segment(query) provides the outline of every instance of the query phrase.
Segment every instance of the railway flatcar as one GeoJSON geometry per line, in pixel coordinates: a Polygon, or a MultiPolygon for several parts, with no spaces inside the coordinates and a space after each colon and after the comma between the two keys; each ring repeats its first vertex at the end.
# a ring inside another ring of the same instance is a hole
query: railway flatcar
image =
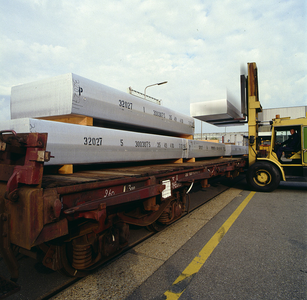
{"type": "MultiPolygon", "coordinates": [[[[222,175],[233,177],[242,172],[246,163],[246,156],[228,157],[215,157],[194,162],[185,161],[179,164],[166,161],[164,163],[151,161],[146,164],[111,164],[78,165],[71,175],[61,175],[48,172],[47,164],[54,154],[47,151],[48,134],[35,132],[19,134],[9,131],[1,131],[0,136],[0,245],[0,252],[7,264],[13,279],[18,279],[18,264],[14,254],[18,251],[41,260],[45,266],[71,276],[83,276],[102,262],[117,254],[126,246],[129,236],[129,225],[157,228],[156,224],[165,226],[173,222],[187,212],[187,189],[193,182],[200,182],[203,187],[208,187],[211,178],[222,175]]],[[[193,143],[194,147],[198,146],[198,152],[200,143],[193,143]]]]}
{"type": "Polygon", "coordinates": [[[18,279],[18,265],[15,254],[19,252],[36,258],[49,268],[71,276],[83,276],[105,261],[117,255],[128,243],[130,225],[147,227],[153,230],[166,226],[178,219],[188,211],[188,189],[195,182],[200,182],[203,187],[209,187],[211,178],[218,176],[234,177],[244,170],[246,162],[245,149],[214,143],[193,140],[194,119],[177,113],[161,106],[123,93],[72,74],[12,88],[11,106],[12,120],[0,122],[0,252],[6,263],[14,280],[18,279]],[[70,119],[90,118],[90,124],[69,124],[70,119]],[[57,172],[63,166],[74,165],[73,172],[57,172]]]}

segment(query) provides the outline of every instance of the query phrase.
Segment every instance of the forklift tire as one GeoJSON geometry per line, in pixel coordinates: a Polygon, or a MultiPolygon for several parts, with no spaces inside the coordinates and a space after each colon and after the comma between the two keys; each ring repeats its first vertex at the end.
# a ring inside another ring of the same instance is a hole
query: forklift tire
{"type": "Polygon", "coordinates": [[[268,162],[264,161],[258,161],[249,167],[246,178],[248,183],[252,190],[263,192],[270,192],[276,189],[279,185],[281,177],[280,173],[276,166],[268,162]]]}

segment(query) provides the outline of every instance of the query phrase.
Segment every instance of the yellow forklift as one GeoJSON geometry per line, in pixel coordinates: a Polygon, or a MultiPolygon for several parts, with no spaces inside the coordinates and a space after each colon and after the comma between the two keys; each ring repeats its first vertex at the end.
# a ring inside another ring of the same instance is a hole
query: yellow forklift
{"type": "Polygon", "coordinates": [[[302,118],[292,119],[290,117],[282,118],[278,116],[270,122],[271,128],[271,139],[270,144],[264,151],[261,145],[261,141],[258,135],[259,129],[262,125],[258,118],[258,113],[263,111],[259,101],[257,68],[256,63],[248,63],[248,76],[241,75],[241,95],[245,100],[247,105],[248,127],[249,149],[249,166],[246,177],[248,183],[253,190],[265,192],[270,192],[277,188],[281,180],[286,181],[307,181],[307,116],[302,118]],[[281,143],[292,134],[296,134],[296,147],[292,147],[279,148],[283,147],[281,143]]]}

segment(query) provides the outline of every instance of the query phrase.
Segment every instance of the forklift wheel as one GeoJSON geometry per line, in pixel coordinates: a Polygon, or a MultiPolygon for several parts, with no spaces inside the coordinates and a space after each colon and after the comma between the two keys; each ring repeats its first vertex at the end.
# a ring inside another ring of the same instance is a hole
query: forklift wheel
{"type": "Polygon", "coordinates": [[[281,176],[279,171],[276,166],[268,162],[264,161],[258,161],[249,167],[247,174],[247,182],[253,191],[254,190],[262,192],[270,192],[276,189],[279,185],[281,176]]]}

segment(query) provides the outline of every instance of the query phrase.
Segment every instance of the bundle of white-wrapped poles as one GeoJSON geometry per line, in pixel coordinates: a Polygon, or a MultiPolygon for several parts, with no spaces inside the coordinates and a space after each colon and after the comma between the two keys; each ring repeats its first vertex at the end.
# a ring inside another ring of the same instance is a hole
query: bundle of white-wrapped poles
{"type": "Polygon", "coordinates": [[[48,132],[47,150],[51,152],[52,158],[47,164],[51,165],[138,161],[173,159],[183,159],[240,155],[248,153],[246,147],[191,140],[194,133],[194,119],[161,106],[92,81],[73,74],[66,74],[49,79],[13,87],[11,95],[11,114],[12,120],[0,122],[0,130],[14,130],[18,133],[41,132],[48,132]],[[70,116],[85,116],[93,119],[93,126],[89,126],[50,121],[50,119],[65,118],[70,116]],[[122,128],[121,130],[101,127],[105,125],[109,127],[122,128]],[[130,131],[132,127],[136,131],[130,131]]]}

